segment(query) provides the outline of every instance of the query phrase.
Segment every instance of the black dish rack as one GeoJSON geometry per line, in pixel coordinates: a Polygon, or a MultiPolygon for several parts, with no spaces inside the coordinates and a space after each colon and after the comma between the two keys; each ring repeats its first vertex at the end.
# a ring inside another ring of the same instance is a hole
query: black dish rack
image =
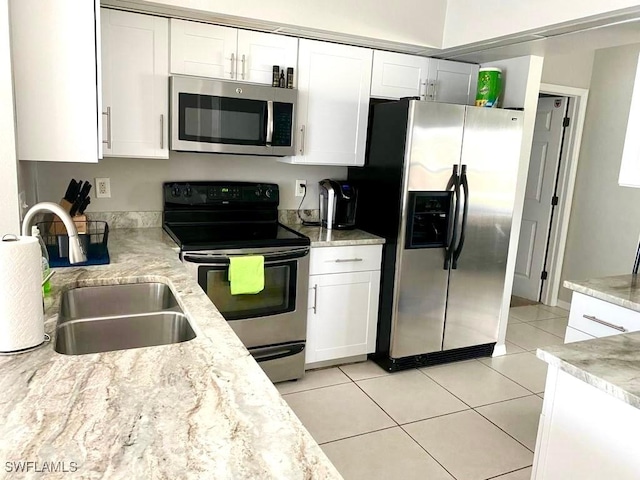
{"type": "Polygon", "coordinates": [[[86,221],[85,233],[79,233],[78,236],[87,256],[87,261],[77,264],[71,265],[68,258],[69,240],[68,235],[52,233],[50,232],[67,232],[62,221],[44,221],[36,224],[45,243],[49,256],[49,264],[52,268],[62,267],[110,264],[110,258],[107,246],[108,241],[109,229],[108,224],[103,221],[86,221]]]}

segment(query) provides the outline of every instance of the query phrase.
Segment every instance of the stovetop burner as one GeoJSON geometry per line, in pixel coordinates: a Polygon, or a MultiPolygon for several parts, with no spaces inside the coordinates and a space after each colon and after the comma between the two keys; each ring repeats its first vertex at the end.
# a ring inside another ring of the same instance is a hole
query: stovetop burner
{"type": "Polygon", "coordinates": [[[310,239],[277,223],[277,208],[279,200],[278,185],[243,182],[166,182],[163,190],[164,198],[163,227],[183,251],[261,247],[302,246],[310,246],[310,239]]]}

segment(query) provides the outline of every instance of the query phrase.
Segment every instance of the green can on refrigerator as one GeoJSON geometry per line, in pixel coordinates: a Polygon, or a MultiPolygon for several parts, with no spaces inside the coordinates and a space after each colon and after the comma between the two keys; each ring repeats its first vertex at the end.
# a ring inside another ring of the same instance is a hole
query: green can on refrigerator
{"type": "Polygon", "coordinates": [[[480,68],[478,74],[478,80],[475,106],[480,107],[497,108],[499,99],[502,89],[502,70],[498,68],[480,68]]]}

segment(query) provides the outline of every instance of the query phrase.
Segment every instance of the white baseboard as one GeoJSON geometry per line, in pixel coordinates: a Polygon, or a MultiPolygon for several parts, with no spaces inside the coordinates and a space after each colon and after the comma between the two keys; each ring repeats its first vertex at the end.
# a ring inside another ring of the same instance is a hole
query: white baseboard
{"type": "Polygon", "coordinates": [[[566,302],[558,299],[557,302],[557,306],[566,310],[570,310],[571,305],[570,302],[566,302]]]}
{"type": "Polygon", "coordinates": [[[493,354],[492,356],[494,357],[506,355],[506,345],[504,344],[499,345],[497,344],[494,348],[493,354]]]}

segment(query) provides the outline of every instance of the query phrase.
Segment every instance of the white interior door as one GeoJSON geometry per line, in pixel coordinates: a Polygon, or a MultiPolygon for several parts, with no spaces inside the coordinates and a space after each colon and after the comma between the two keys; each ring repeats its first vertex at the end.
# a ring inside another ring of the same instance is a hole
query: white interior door
{"type": "Polygon", "coordinates": [[[563,120],[566,113],[567,97],[545,97],[539,99],[526,187],[525,200],[516,263],[513,288],[513,295],[536,301],[539,300],[550,225],[552,216],[552,199],[554,195],[563,134],[563,120]]]}

